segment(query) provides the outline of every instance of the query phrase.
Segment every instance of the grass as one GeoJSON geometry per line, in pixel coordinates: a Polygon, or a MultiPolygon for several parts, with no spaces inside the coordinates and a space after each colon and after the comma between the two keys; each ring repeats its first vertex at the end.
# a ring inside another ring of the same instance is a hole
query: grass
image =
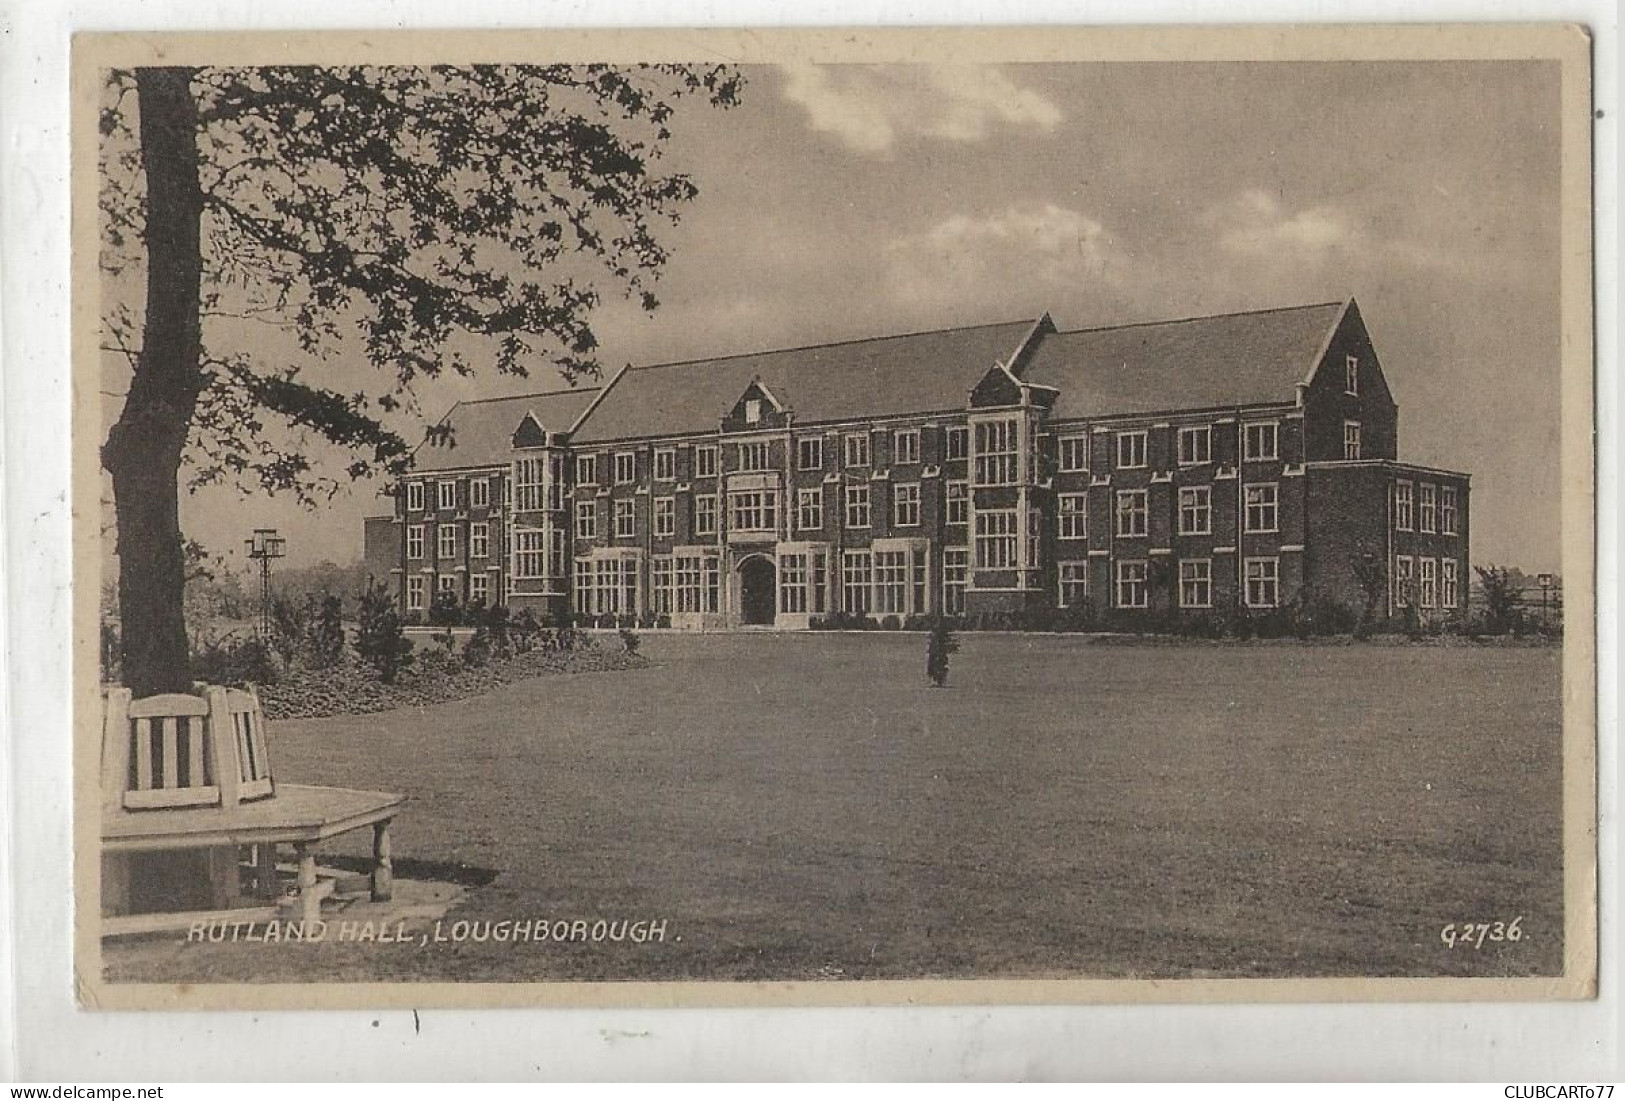
{"type": "Polygon", "coordinates": [[[363,719],[285,720],[272,727],[279,779],[401,790],[413,800],[395,827],[395,855],[496,871],[450,918],[667,919],[664,944],[531,944],[188,946],[157,942],[112,946],[107,957],[113,981],[732,979],[1093,976],[1116,977],[1560,974],[1561,970],[1560,652],[1554,649],[1250,646],[1114,647],[1061,636],[961,637],[947,690],[926,687],[922,637],[798,635],[648,636],[648,669],[523,681],[474,699],[363,719]],[[1521,917],[1522,942],[1447,950],[1439,939],[1444,924],[1521,917]]]}

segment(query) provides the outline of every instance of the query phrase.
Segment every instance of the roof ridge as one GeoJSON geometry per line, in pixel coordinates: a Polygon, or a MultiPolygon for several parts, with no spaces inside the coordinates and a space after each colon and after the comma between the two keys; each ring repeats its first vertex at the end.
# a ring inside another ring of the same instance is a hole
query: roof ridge
{"type": "Polygon", "coordinates": [[[470,399],[460,399],[450,408],[454,409],[467,405],[482,404],[505,401],[517,401],[568,394],[586,393],[604,388],[601,383],[590,387],[572,387],[561,389],[531,392],[507,396],[470,399]]]}
{"type": "Polygon", "coordinates": [[[1178,324],[1224,318],[1254,316],[1265,314],[1310,310],[1345,305],[1349,299],[1335,300],[1289,306],[1265,307],[1250,310],[1224,311],[1209,314],[1129,323],[1091,326],[1063,331],[1056,335],[1068,335],[1178,324]]]}
{"type": "Polygon", "coordinates": [[[830,348],[954,332],[963,332],[1018,325],[1032,326],[1033,322],[1029,317],[1019,319],[960,326],[951,326],[878,336],[863,337],[778,348],[773,348],[715,356],[702,356],[681,360],[629,366],[630,371],[642,371],[751,358],[755,357],[830,348]]]}

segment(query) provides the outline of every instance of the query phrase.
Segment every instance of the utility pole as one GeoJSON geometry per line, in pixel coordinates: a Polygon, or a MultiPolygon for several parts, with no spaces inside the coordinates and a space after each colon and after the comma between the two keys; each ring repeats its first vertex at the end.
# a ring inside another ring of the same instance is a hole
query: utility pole
{"type": "Polygon", "coordinates": [[[251,538],[245,540],[247,557],[252,561],[259,561],[261,586],[259,636],[262,641],[268,639],[270,631],[270,578],[271,560],[285,556],[286,541],[273,529],[255,529],[251,538]]]}

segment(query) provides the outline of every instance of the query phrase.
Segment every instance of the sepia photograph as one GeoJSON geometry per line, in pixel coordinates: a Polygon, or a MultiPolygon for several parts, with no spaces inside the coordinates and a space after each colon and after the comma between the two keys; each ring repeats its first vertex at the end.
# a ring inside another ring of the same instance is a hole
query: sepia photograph
{"type": "Polygon", "coordinates": [[[74,44],[75,875],[79,998],[89,1008],[1544,999],[1593,997],[1597,962],[1589,40],[1579,27],[1463,27],[78,36],[74,44]]]}

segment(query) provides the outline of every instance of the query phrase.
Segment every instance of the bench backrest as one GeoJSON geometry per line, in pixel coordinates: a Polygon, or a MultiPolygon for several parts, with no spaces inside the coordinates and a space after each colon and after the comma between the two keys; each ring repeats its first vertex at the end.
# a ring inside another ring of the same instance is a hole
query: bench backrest
{"type": "Polygon", "coordinates": [[[104,808],[115,811],[195,807],[231,807],[245,801],[273,796],[274,790],[263,719],[257,696],[252,692],[208,686],[201,695],[165,694],[132,701],[128,688],[109,689],[105,702],[103,749],[104,808]]]}

